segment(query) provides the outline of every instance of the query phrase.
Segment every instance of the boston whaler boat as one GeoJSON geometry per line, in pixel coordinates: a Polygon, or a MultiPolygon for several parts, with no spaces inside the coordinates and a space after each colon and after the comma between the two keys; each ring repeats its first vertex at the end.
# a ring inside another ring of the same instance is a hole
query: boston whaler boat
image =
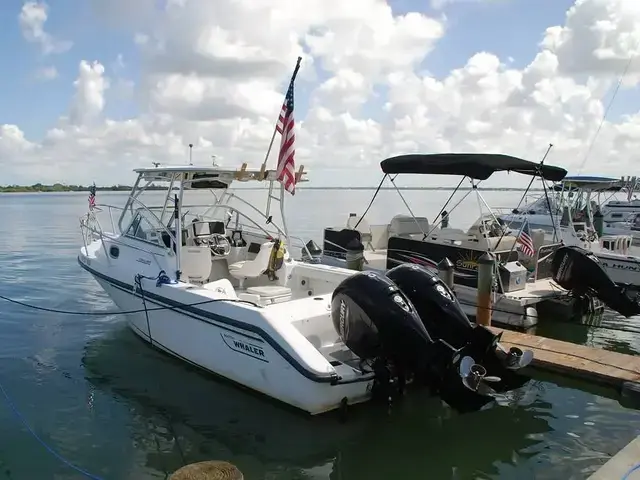
{"type": "Polygon", "coordinates": [[[507,352],[498,343],[499,338],[486,328],[470,323],[451,291],[436,277],[420,266],[401,266],[386,275],[295,261],[289,254],[291,237],[283,220],[282,227],[275,222],[269,207],[278,202],[284,220],[284,184],[277,194],[278,172],[273,170],[248,170],[244,164],[241,170],[192,166],[160,166],[137,169],[138,178],[123,208],[90,205],[89,213],[80,220],[84,243],[78,257],[79,264],[94,277],[121,310],[127,312],[128,324],[140,338],[173,356],[314,415],[379,396],[386,400],[402,392],[406,383],[426,386],[459,411],[474,410],[491,401],[495,393],[519,387],[528,379],[514,372],[531,361],[532,353],[513,348],[507,352]],[[264,213],[227,190],[235,180],[267,183],[270,192],[264,213]],[[184,205],[184,196],[193,192],[212,192],[215,200],[205,205],[184,205]],[[166,186],[164,199],[155,207],[144,200],[159,192],[148,191],[150,186],[166,186]],[[111,231],[104,231],[98,217],[109,212],[111,231]]]}
{"type": "Polygon", "coordinates": [[[532,235],[530,241],[535,251],[532,258],[526,258],[517,246],[521,232],[512,232],[492,212],[477,187],[480,181],[488,179],[495,172],[510,171],[558,182],[564,178],[566,170],[553,166],[543,165],[506,155],[494,154],[412,154],[393,157],[382,161],[383,181],[388,177],[411,215],[397,215],[386,225],[369,225],[364,218],[351,213],[345,227],[325,228],[322,252],[322,262],[329,265],[346,267],[349,255],[364,255],[364,270],[385,271],[405,263],[421,264],[436,273],[439,263],[447,259],[453,263],[455,292],[467,315],[475,315],[478,280],[478,259],[488,251],[495,257],[495,280],[493,322],[528,328],[537,323],[537,307],[546,302],[555,302],[563,295],[563,302],[582,300],[581,312],[586,313],[593,306],[592,297],[599,297],[611,308],[624,314],[640,312],[637,298],[630,298],[616,286],[588,252],[569,251],[561,242],[544,243],[544,235],[532,235]],[[424,217],[415,217],[390,174],[456,175],[464,177],[432,224],[424,217]],[[472,187],[451,210],[455,209],[471,193],[475,194],[481,207],[480,217],[467,232],[446,226],[439,227],[444,211],[465,178],[469,179],[472,187]],[[590,276],[568,280],[571,273],[577,270],[590,272],[590,276]],[[571,263],[565,262],[559,276],[560,259],[571,258],[571,263]],[[529,272],[523,263],[528,263],[531,267],[529,272]],[[482,205],[488,210],[488,214],[483,211],[482,205]]]}

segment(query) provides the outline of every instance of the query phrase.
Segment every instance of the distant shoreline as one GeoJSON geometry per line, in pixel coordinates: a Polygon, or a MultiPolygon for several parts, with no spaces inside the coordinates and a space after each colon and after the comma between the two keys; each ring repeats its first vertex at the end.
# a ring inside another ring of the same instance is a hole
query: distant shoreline
{"type": "MultiPolygon", "coordinates": [[[[35,184],[30,186],[12,185],[4,186],[0,186],[0,193],[68,193],[89,192],[89,187],[85,186],[55,184],[51,185],[35,184]]],[[[297,189],[306,190],[354,190],[371,191],[376,190],[376,186],[366,187],[339,187],[301,186],[297,189]]],[[[456,188],[452,186],[450,187],[398,187],[398,190],[407,191],[452,191],[456,188]]],[[[127,192],[131,190],[132,186],[120,185],[112,186],[96,186],[96,191],[109,192],[127,192]]],[[[524,192],[526,188],[519,188],[477,187],[481,191],[517,191],[524,192]]],[[[267,190],[267,187],[242,187],[237,190],[267,190]]],[[[159,191],[166,190],[166,187],[150,186],[147,190],[159,191]]],[[[529,192],[542,192],[545,190],[538,188],[531,188],[529,192]]],[[[458,190],[465,191],[471,190],[470,187],[462,187],[458,190]]],[[[379,190],[396,190],[392,187],[384,187],[379,190]]]]}

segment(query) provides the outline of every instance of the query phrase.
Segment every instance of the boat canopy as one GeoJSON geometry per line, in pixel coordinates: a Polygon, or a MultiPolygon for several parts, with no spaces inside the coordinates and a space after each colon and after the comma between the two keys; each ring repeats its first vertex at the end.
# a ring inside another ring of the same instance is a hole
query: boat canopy
{"type": "Polygon", "coordinates": [[[522,174],[542,177],[547,180],[557,182],[562,180],[568,172],[564,169],[554,166],[543,165],[511,156],[502,154],[460,153],[445,153],[441,154],[410,154],[391,157],[381,162],[382,171],[386,174],[415,174],[454,175],[465,176],[479,180],[487,180],[494,172],[503,171],[511,171],[522,174]]]}
{"type": "Polygon", "coordinates": [[[580,175],[576,176],[567,176],[558,184],[552,188],[557,191],[564,190],[577,190],[584,189],[598,191],[609,191],[613,192],[622,190],[623,186],[620,180],[615,178],[594,176],[587,176],[580,175]]]}

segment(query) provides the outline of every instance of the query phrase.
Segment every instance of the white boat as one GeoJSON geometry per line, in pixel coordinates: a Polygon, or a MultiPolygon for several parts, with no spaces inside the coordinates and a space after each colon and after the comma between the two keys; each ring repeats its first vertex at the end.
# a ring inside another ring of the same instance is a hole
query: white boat
{"type": "Polygon", "coordinates": [[[294,260],[289,253],[292,238],[284,221],[284,189],[273,170],[250,170],[244,165],[240,170],[194,166],[159,166],[137,169],[138,178],[123,208],[96,205],[80,220],[84,243],[78,257],[79,265],[93,276],[120,309],[127,313],[128,325],[141,338],[170,355],[311,414],[318,414],[380,396],[385,399],[402,393],[407,382],[432,387],[452,406],[462,411],[488,403],[496,393],[527,381],[513,371],[531,361],[532,354],[514,348],[507,352],[498,345],[499,338],[490,331],[467,321],[451,291],[425,269],[397,270],[397,279],[405,275],[423,277],[418,297],[400,289],[389,277],[294,260]],[[267,183],[269,196],[263,212],[228,189],[234,181],[267,183]],[[189,205],[184,198],[193,190],[212,192],[211,203],[189,205]],[[144,199],[159,195],[151,187],[165,187],[163,200],[154,206],[144,199]],[[279,203],[282,225],[274,221],[270,206],[279,203]],[[111,231],[104,230],[100,215],[107,217],[111,231]],[[431,315],[420,315],[420,308],[427,308],[431,315]],[[446,331],[439,331],[440,324],[447,325],[446,331]]]}
{"type": "Polygon", "coordinates": [[[525,220],[533,225],[554,228],[564,245],[575,245],[590,251],[595,255],[609,276],[615,283],[640,288],[640,249],[633,247],[632,227],[622,228],[620,223],[607,224],[604,220],[607,214],[604,210],[600,213],[603,218],[602,235],[598,235],[594,216],[600,205],[593,197],[613,188],[618,191],[613,179],[606,179],[599,177],[567,177],[563,181],[557,194],[547,199],[543,197],[532,206],[498,217],[512,228],[518,228],[525,220]],[[553,215],[550,215],[548,205],[552,205],[553,215]]]}
{"type": "Polygon", "coordinates": [[[525,219],[535,228],[542,228],[548,231],[552,230],[554,225],[558,225],[562,216],[562,210],[561,203],[569,206],[574,213],[579,215],[584,206],[584,197],[580,194],[587,189],[598,198],[592,199],[592,211],[596,211],[594,206],[599,205],[603,220],[603,235],[624,235],[631,236],[635,243],[640,242],[640,200],[630,198],[637,186],[634,176],[632,185],[628,182],[606,177],[580,176],[571,176],[564,179],[548,191],[548,194],[542,195],[518,208],[512,209],[507,213],[499,215],[500,219],[518,228],[525,219]],[[628,199],[624,201],[620,200],[601,200],[602,195],[628,191],[628,199]]]}
{"type": "MultiPolygon", "coordinates": [[[[516,246],[519,230],[506,228],[489,207],[477,187],[480,181],[499,171],[510,171],[560,182],[567,171],[558,167],[542,165],[506,155],[486,154],[414,154],[390,158],[380,163],[385,176],[403,174],[458,175],[470,179],[472,189],[449,210],[449,216],[468,195],[475,194],[480,206],[480,218],[466,231],[456,228],[439,226],[442,220],[441,214],[453,198],[454,192],[434,221],[430,222],[426,217],[415,216],[400,191],[396,188],[410,215],[396,215],[389,224],[371,225],[361,216],[351,213],[345,225],[325,228],[322,252],[322,262],[328,265],[345,266],[349,265],[349,255],[365,257],[362,268],[366,270],[385,271],[404,263],[417,263],[437,271],[440,263],[447,259],[453,264],[455,292],[467,315],[475,315],[477,306],[478,264],[480,257],[487,252],[493,254],[496,276],[493,303],[492,322],[528,329],[537,323],[540,309],[556,310],[560,301],[573,308],[572,303],[580,300],[582,313],[587,314],[594,308],[593,297],[600,296],[600,288],[606,285],[610,292],[621,292],[611,285],[611,278],[594,267],[592,284],[572,285],[575,295],[571,294],[554,280],[554,261],[567,244],[559,241],[546,241],[543,230],[532,232],[535,255],[531,258],[521,254],[516,246]]],[[[609,307],[621,312],[640,312],[634,300],[612,293],[602,298],[609,307]]],[[[592,261],[583,253],[583,259],[576,260],[576,268],[592,269],[592,261]]]]}

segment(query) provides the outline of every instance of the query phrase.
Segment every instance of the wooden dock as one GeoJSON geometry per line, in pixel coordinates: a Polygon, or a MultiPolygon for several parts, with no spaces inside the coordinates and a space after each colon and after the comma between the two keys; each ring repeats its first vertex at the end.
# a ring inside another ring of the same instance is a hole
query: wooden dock
{"type": "Polygon", "coordinates": [[[560,374],[564,377],[569,378],[586,380],[591,383],[614,388],[621,396],[621,402],[627,404],[640,403],[640,357],[623,354],[570,343],[533,335],[490,327],[496,333],[502,332],[502,338],[501,343],[507,347],[516,346],[522,349],[531,349],[534,354],[533,368],[560,374]]]}

